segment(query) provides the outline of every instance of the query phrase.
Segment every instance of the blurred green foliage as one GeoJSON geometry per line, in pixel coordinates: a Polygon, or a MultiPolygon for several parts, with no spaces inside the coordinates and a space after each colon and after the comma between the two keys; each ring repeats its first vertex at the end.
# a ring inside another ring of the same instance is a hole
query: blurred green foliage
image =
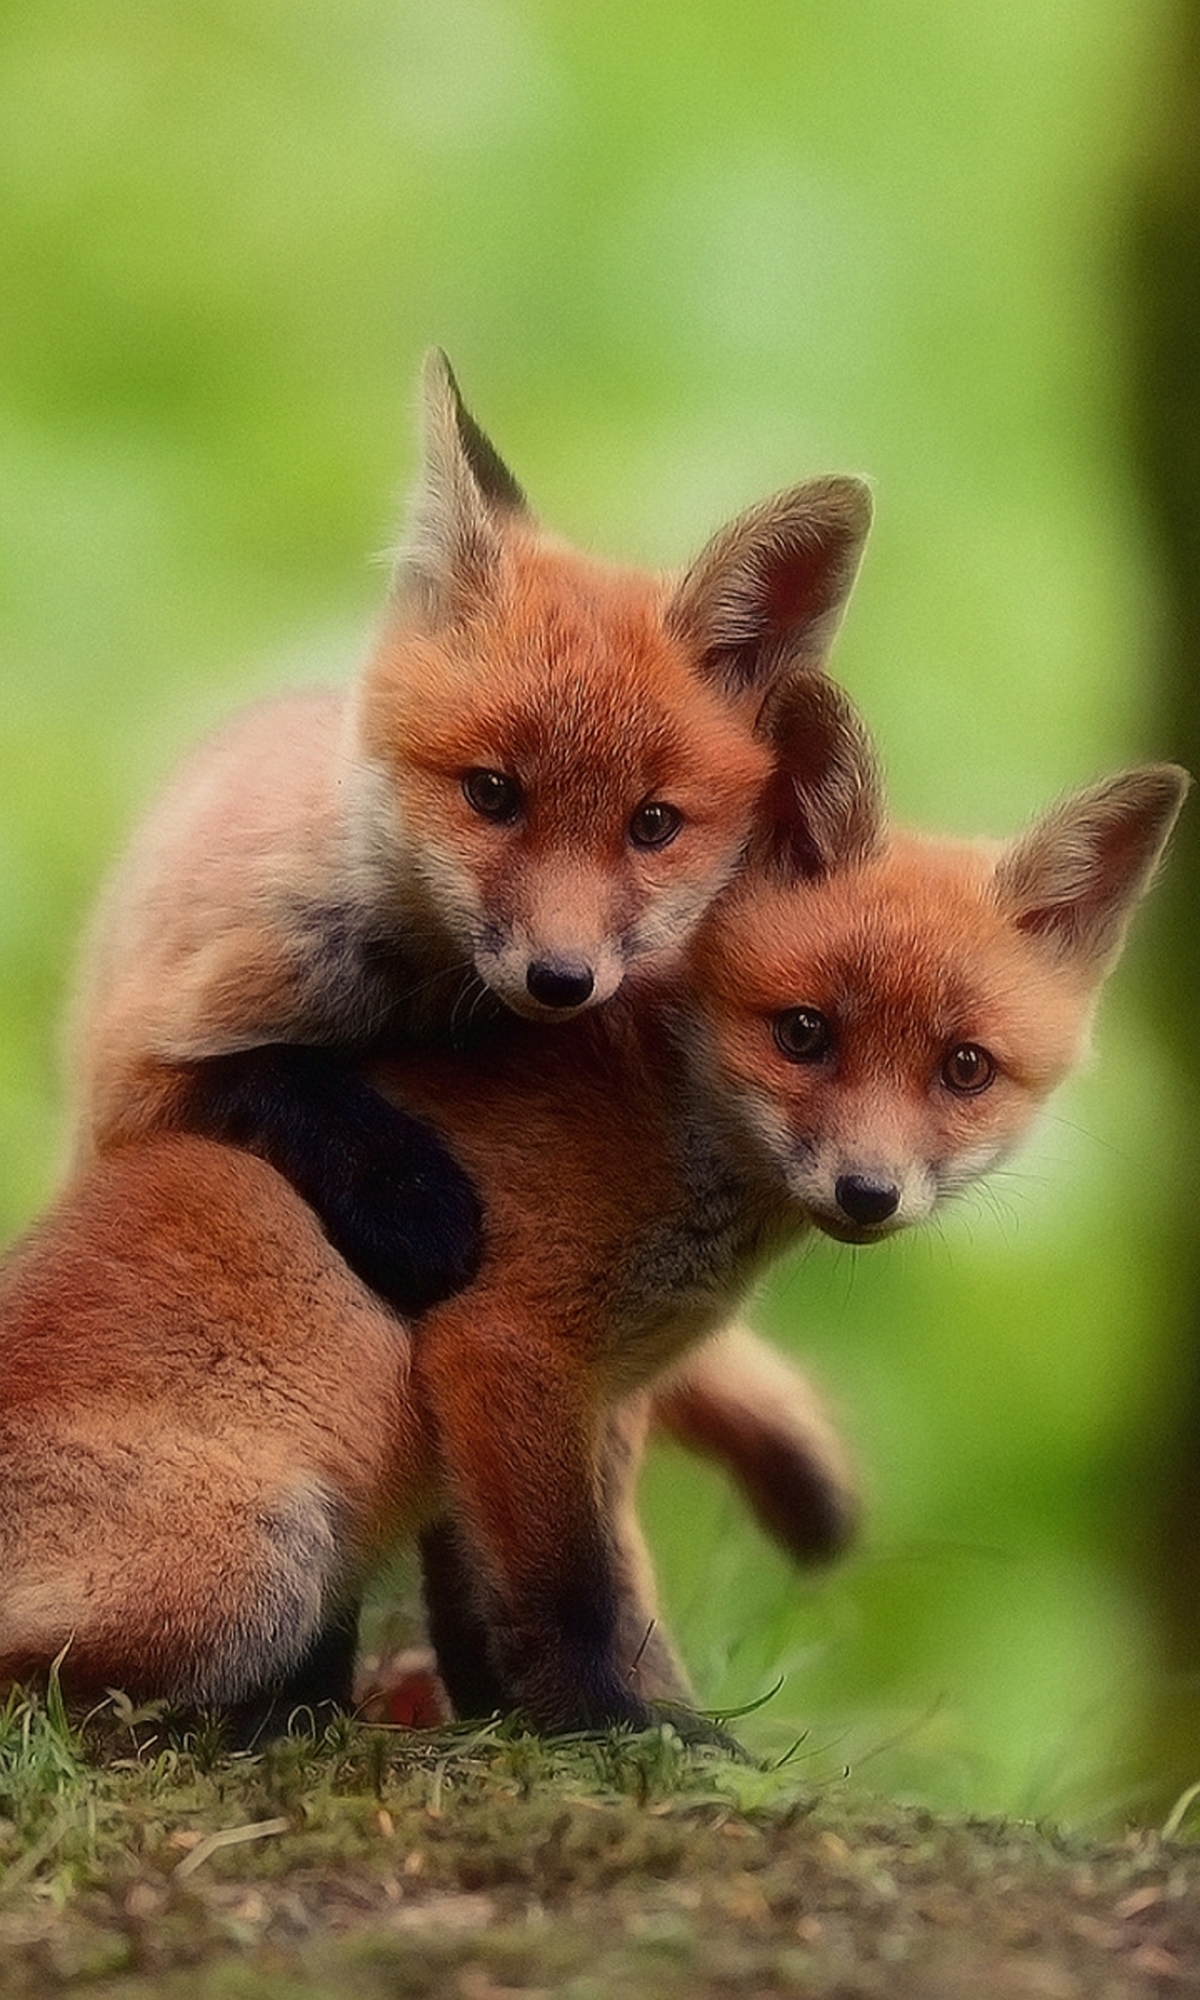
{"type": "MultiPolygon", "coordinates": [[[[1153,740],[1157,570],[1126,465],[1122,237],[1149,143],[1169,24],[1162,6],[1071,0],[1025,10],[921,0],[854,9],[826,0],[693,1],[389,0],[8,0],[0,25],[0,1218],[12,1231],[48,1196],[63,1148],[58,1031],[76,934],[104,865],[179,747],[260,687],[351,672],[382,588],[378,565],[411,456],[410,391],[422,347],[445,344],[475,407],[552,525],[613,556],[673,563],[741,505],[812,470],[863,469],[876,481],[879,520],[836,664],[877,728],[901,815],[966,831],[1008,831],[1060,789],[1166,745],[1153,740]]],[[[1154,1195],[1178,1156],[1173,1090],[1143,1002],[1155,931],[1151,912],[1101,1020],[1099,1066],[1057,1105],[1030,1154],[929,1238],[859,1255],[820,1243],[763,1298],[761,1321],[816,1366],[859,1449],[872,1507],[864,1551],[838,1575],[803,1587],[746,1528],[736,1498],[679,1457],[653,1467],[648,1506],[670,1602],[706,1697],[735,1703],[787,1682],[746,1734],[779,1748],[803,1732],[815,1775],[848,1761],[873,1782],[946,1804],[1073,1816],[1138,1802],[1199,1775],[1136,1761],[1136,1721],[1158,1666],[1131,1552],[1143,1479],[1166,1420],[1169,1270],[1154,1195]]]]}

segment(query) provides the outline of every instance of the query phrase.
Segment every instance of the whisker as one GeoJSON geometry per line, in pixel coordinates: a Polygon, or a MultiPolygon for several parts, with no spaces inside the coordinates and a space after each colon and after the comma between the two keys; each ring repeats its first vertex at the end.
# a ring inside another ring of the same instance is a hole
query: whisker
{"type": "Polygon", "coordinates": [[[469,1039],[470,1031],[481,1011],[495,997],[485,982],[473,971],[463,982],[452,1006],[447,1026],[451,1045],[456,1049],[464,1047],[469,1039]]]}
{"type": "Polygon", "coordinates": [[[472,960],[467,956],[442,966],[422,979],[398,991],[394,997],[397,1002],[406,1003],[416,998],[447,979],[458,978],[472,969],[472,960]]]}
{"type": "Polygon", "coordinates": [[[1061,1111],[1052,1110],[1043,1114],[1043,1124],[1056,1126],[1085,1140],[1091,1145],[1103,1150],[1119,1160],[1126,1161],[1130,1156],[1125,1146],[1102,1133],[1069,1117],[1061,1111]]]}
{"type": "Polygon", "coordinates": [[[478,979],[474,986],[469,1006],[465,1025],[468,1032],[472,1030],[481,1016],[485,1014],[495,999],[490,989],[482,979],[478,979]]]}

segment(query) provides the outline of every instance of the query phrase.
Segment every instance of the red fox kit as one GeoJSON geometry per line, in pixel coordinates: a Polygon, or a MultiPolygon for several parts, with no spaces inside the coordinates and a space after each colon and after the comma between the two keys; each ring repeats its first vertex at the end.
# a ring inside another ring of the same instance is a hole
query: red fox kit
{"type": "MultiPolygon", "coordinates": [[[[412,1342],[332,1252],[310,1211],[264,1161],[191,1135],[157,1135],[95,1159],[11,1262],[0,1286],[0,1678],[41,1672],[64,1645],[63,1684],[81,1697],[111,1685],[185,1704],[242,1704],[275,1691],[303,1697],[335,1653],[339,1621],[376,1549],[404,1529],[425,1528],[434,1615],[460,1708],[499,1695],[544,1729],[645,1724],[654,1717],[632,1674],[651,1616],[627,1474],[645,1394],[727,1319],[768,1259],[808,1226],[867,1243],[917,1220],[1007,1152],[1082,1050],[1093,1002],[1177,815],[1187,780],[1171,766],[1125,772],[1060,805],[1011,843],[981,848],[887,834],[872,757],[849,707],[832,684],[807,676],[779,691],[769,723],[791,782],[768,787],[744,870],[710,909],[674,981],[566,1022],[552,1037],[516,1018],[483,1049],[415,1051],[378,1067],[375,1080],[446,1138],[481,1188],[489,1225],[472,1285],[430,1311],[412,1342]]],[[[685,1692],[665,1647],[640,1683],[655,1695],[685,1692]]]]}
{"type": "Polygon", "coordinates": [[[870,516],[867,489],[854,478],[820,478],[769,499],[723,529],[679,579],[605,567],[541,531],[516,482],[464,406],[444,357],[434,352],[425,366],[423,463],[381,636],[350,697],[321,692],[264,705],[220,732],[184,770],[134,839],[100,906],[78,1011],[74,1053],[81,1107],[80,1151],[157,1129],[192,1129],[255,1148],[312,1200],[348,1262],[397,1305],[415,1310],[469,1275],[477,1219],[472,1191],[430,1135],[361,1085],[345,1052],[465,1032],[490,1000],[536,1020],[558,1022],[612,997],[628,973],[670,959],[738,863],[772,759],[756,720],[773,687],[822,665],[856,572],[870,516]]]}

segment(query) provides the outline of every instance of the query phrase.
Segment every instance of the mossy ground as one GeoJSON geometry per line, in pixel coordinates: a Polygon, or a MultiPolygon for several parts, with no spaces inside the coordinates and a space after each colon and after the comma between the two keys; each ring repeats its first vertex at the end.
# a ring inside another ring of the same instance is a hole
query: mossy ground
{"type": "Polygon", "coordinates": [[[739,1994],[878,2000],[1139,2000],[1139,1996],[1200,1994],[1200,1851],[1179,1834],[1142,1830],[1103,1847],[1009,1822],[954,1822],[861,1797],[851,1779],[817,1797],[788,1766],[767,1772],[682,1750],[671,1734],[543,1744],[504,1726],[420,1736],[350,1725],[233,1756],[202,1736],[171,1743],[154,1719],[118,1718],[83,1740],[58,1710],[13,1700],[0,1715],[0,1992],[15,1996],[86,1992],[107,1999],[296,2000],[444,1994],[471,2000],[555,1993],[582,2000],[739,1994]]]}

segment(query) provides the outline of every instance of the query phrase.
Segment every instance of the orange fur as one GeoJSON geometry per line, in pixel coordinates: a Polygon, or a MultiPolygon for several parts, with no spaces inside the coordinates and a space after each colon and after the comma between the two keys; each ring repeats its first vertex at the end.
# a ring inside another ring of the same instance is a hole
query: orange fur
{"type": "Polygon", "coordinates": [[[85,960],[72,1037],[81,1159],[93,1147],[180,1120],[185,1065],[278,1041],[357,1047],[388,1033],[425,1036],[476,1011],[482,988],[516,1012],[550,1020],[607,999],[629,973],[670,957],[737,866],[772,759],[755,725],[770,689],[822,664],[856,571],[871,512],[865,487],[853,478],[814,479],[741,516],[678,578],[604,566],[556,541],[537,526],[518,487],[465,409],[443,356],[425,367],[423,463],[380,637],[349,697],[322,691],[266,703],[226,727],[187,764],[138,833],[104,893],[85,960]],[[510,787],[512,812],[481,807],[470,785],[481,774],[510,787]],[[643,834],[647,806],[662,822],[643,834]]]}
{"type": "Polygon", "coordinates": [[[237,1702],[262,1679],[284,1675],[399,1524],[416,1523],[435,1483],[409,1384],[409,1348],[402,1327],[334,1258],[311,1213],[274,1172],[256,1159],[190,1136],[161,1136],[96,1162],[7,1261],[0,1284],[0,1451],[5,1499],[0,1529],[0,1679],[41,1671],[64,1646],[63,1685],[90,1698],[110,1686],[179,1703],[237,1702]]]}
{"type": "MultiPolygon", "coordinates": [[[[189,1139],[160,1140],[98,1160],[0,1284],[0,1381],[12,1385],[0,1455],[9,1502],[0,1525],[0,1675],[44,1665],[70,1628],[65,1674],[80,1689],[115,1681],[189,1700],[243,1698],[293,1660],[387,1534],[440,1518],[457,1538],[498,1687],[546,1729],[648,1720],[631,1680],[653,1588],[630,1504],[647,1392],[724,1325],[767,1259],[809,1225],[868,1242],[910,1222],[1013,1145],[1084,1043],[1092,1001],[1179,809],[1185,780],[1168,767],[1132,773],[1070,801],[1021,840],[991,851],[886,836],[869,749],[838,690],[815,679],[788,693],[772,727],[825,747],[805,789],[783,801],[747,870],[713,908],[674,987],[581,1016],[550,1037],[516,1018],[485,1048],[388,1060],[378,1083],[436,1125],[481,1183],[489,1220],[483,1262],[472,1287],[429,1312],[411,1346],[399,1324],[351,1281],[290,1189],[260,1164],[189,1139]],[[882,1220],[845,1209],[847,1173],[891,1175],[903,1195],[882,1220]],[[823,1018],[827,1039],[796,1052],[796,1012],[823,1018]],[[981,1087],[973,1066],[954,1059],[969,1044],[994,1066],[981,1087]],[[76,1459],[99,1440],[84,1507],[76,1459]],[[304,1551],[311,1589],[299,1603],[304,1551]]],[[[665,1643],[642,1685],[682,1699],[687,1689],[665,1643]]],[[[687,1421],[687,1373],[672,1390],[687,1421]]]]}
{"type": "MultiPolygon", "coordinates": [[[[593,1002],[607,998],[628,974],[662,974],[738,861],[773,762],[757,720],[769,691],[822,665],[855,573],[870,513],[866,490],[854,479],[818,479],[760,504],[721,531],[682,576],[670,578],[602,565],[548,537],[461,403],[444,361],[426,365],[422,468],[380,638],[349,698],[321,690],[264,703],[226,726],[194,755],[137,832],[96,911],[72,1027],[78,1157],[166,1127],[224,1133],[197,1116],[193,1072],[210,1058],[280,1040],[348,1047],[388,1034],[431,1036],[481,1020],[479,979],[518,1012],[553,1014],[529,994],[531,964],[587,967],[593,1002]],[[481,768],[517,779],[524,807],[511,826],[480,816],[464,796],[463,776],[481,768]],[[631,841],[632,817],[645,801],[665,801],[682,819],[679,833],[660,848],[631,841]]],[[[792,1372],[787,1422],[764,1410],[763,1440],[774,1450],[787,1429],[801,1467],[790,1520],[778,1496],[768,1518],[796,1552],[843,1541],[853,1514],[852,1484],[802,1376],[792,1372]]],[[[744,1387],[728,1423],[720,1407],[732,1374],[716,1360],[708,1371],[707,1438],[747,1466],[753,1449],[744,1387]]]]}

